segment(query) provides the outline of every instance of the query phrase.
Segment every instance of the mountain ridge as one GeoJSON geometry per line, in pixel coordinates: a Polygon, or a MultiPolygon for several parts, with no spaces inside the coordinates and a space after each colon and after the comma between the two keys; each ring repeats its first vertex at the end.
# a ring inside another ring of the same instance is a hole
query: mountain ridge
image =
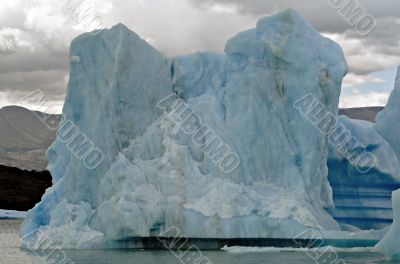
{"type": "Polygon", "coordinates": [[[39,171],[45,169],[47,165],[45,154],[46,150],[54,140],[57,132],[48,128],[41,120],[45,119],[51,121],[59,123],[60,115],[52,115],[40,112],[35,112],[23,107],[17,106],[7,106],[0,109],[0,164],[30,170],[35,170],[39,171]],[[40,117],[45,117],[42,119],[38,118],[40,117]]]}

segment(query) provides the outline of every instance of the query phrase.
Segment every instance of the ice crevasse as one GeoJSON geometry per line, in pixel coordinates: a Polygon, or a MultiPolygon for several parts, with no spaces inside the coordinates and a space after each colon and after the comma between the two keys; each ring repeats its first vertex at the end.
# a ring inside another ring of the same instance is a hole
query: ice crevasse
{"type": "Polygon", "coordinates": [[[43,233],[58,247],[71,248],[94,248],[118,246],[118,241],[136,237],[154,237],[174,226],[188,237],[201,238],[292,238],[309,228],[320,230],[340,230],[340,226],[325,209],[334,207],[327,171],[328,139],[294,104],[304,96],[313,96],[328,112],[337,113],[341,82],[348,69],[343,54],[338,44],[322,36],[292,9],[259,20],[255,29],[239,33],[227,42],[224,54],[210,53],[199,53],[168,59],[134,33],[121,24],[100,32],[83,34],[73,41],[70,49],[71,63],[69,84],[63,112],[65,124],[73,124],[105,155],[99,166],[92,167],[75,153],[68,140],[74,133],[65,133],[69,128],[61,126],[58,138],[48,151],[49,169],[53,177],[53,187],[47,190],[41,202],[29,211],[21,229],[25,247],[31,247],[43,233]],[[219,145],[238,161],[232,170],[223,164],[225,156],[221,153],[219,145]],[[193,118],[180,123],[186,113],[190,113],[193,118]]]}

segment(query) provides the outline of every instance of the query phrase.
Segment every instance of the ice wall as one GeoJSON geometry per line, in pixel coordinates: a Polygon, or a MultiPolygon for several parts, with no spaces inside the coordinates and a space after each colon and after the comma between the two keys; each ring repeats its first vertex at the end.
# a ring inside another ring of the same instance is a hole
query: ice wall
{"type": "Polygon", "coordinates": [[[400,109],[399,105],[400,99],[400,67],[399,65],[395,85],[395,86],[389,98],[389,100],[384,110],[379,113],[376,119],[376,129],[381,135],[393,148],[399,160],[400,160],[400,138],[396,132],[400,131],[400,109]]]}
{"type": "Polygon", "coordinates": [[[324,209],[333,206],[331,188],[327,180],[327,136],[322,133],[294,107],[294,102],[306,96],[312,96],[331,112],[336,112],[342,79],[347,69],[341,48],[335,43],[316,32],[302,17],[291,9],[259,20],[256,28],[240,33],[228,41],[224,54],[202,53],[179,57],[168,60],[134,33],[121,24],[97,34],[85,34],[74,40],[71,46],[71,73],[64,110],[64,127],[71,121],[104,155],[104,161],[97,167],[89,169],[91,161],[73,154],[68,128],[62,127],[59,138],[48,151],[49,167],[54,179],[54,186],[48,190],[40,203],[28,213],[22,228],[25,247],[32,247],[38,240],[39,234],[48,236],[57,247],[86,248],[119,246],[118,241],[139,237],[156,236],[173,226],[189,237],[204,238],[293,238],[307,228],[339,230],[339,226],[324,209]]]}
{"type": "Polygon", "coordinates": [[[399,145],[397,133],[399,129],[400,114],[398,104],[399,99],[400,67],[394,89],[384,110],[378,115],[376,124],[364,121],[350,119],[344,116],[339,116],[339,122],[352,137],[345,145],[338,145],[330,144],[328,157],[329,179],[333,189],[335,208],[330,210],[335,219],[345,228],[378,229],[384,228],[390,225],[393,219],[391,200],[392,192],[400,188],[400,178],[399,145]],[[369,169],[363,168],[358,168],[357,160],[350,160],[355,157],[354,153],[370,152],[376,162],[369,169]]]}
{"type": "MultiPolygon", "coordinates": [[[[385,108],[377,117],[376,129],[392,146],[397,156],[398,162],[400,157],[400,143],[398,134],[400,130],[400,109],[399,105],[400,97],[400,66],[399,66],[394,89],[391,94],[387,105],[385,108]]],[[[385,254],[388,259],[396,260],[400,260],[400,189],[392,194],[393,217],[394,217],[393,223],[388,233],[376,247],[376,250],[385,254]]]]}
{"type": "Polygon", "coordinates": [[[379,252],[384,253],[389,260],[395,260],[400,261],[400,190],[393,192],[392,197],[393,209],[395,217],[392,225],[390,229],[384,238],[375,246],[375,250],[379,252]]]}
{"type": "Polygon", "coordinates": [[[329,210],[335,219],[340,223],[344,229],[358,228],[366,230],[384,228],[391,224],[393,217],[391,201],[392,191],[396,190],[400,188],[400,164],[393,149],[390,145],[375,129],[375,124],[366,121],[356,120],[352,120],[345,116],[340,116],[338,120],[354,139],[347,141],[346,146],[330,144],[328,159],[329,181],[332,186],[335,208],[329,210]],[[353,158],[357,156],[353,154],[361,151],[368,152],[374,157],[374,162],[370,164],[372,168],[358,168],[359,161],[353,158]]]}

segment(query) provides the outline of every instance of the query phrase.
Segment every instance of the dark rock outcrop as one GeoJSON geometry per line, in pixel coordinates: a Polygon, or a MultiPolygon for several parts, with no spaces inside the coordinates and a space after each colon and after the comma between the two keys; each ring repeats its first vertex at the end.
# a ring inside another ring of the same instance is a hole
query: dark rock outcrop
{"type": "Polygon", "coordinates": [[[4,166],[0,165],[0,208],[2,209],[24,211],[31,209],[39,202],[46,189],[52,185],[52,181],[50,173],[47,171],[40,172],[23,170],[16,168],[4,166]]]}

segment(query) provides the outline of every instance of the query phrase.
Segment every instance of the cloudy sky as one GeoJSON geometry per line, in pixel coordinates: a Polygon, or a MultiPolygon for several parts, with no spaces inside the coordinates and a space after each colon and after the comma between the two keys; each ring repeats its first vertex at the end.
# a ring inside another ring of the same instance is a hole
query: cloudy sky
{"type": "Polygon", "coordinates": [[[121,21],[169,57],[199,51],[222,51],[227,40],[238,32],[253,27],[259,18],[287,8],[295,9],[323,34],[339,42],[344,50],[349,67],[349,73],[346,77],[342,88],[341,107],[384,105],[392,89],[397,67],[400,63],[400,0],[352,0],[356,4],[360,4],[376,22],[376,27],[368,36],[364,36],[340,14],[331,2],[346,2],[351,0],[216,0],[28,0],[0,0],[0,107],[12,104],[21,104],[21,99],[36,89],[41,89],[61,110],[68,80],[68,47],[71,40],[76,36],[95,27],[109,27],[121,21]]]}

